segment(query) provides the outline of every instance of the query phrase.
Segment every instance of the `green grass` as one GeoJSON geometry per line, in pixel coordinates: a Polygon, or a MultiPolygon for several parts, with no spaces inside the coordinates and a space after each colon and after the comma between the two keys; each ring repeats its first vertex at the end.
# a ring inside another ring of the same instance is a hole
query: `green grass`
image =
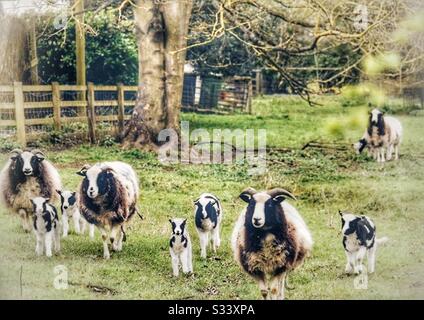
{"type": "Polygon", "coordinates": [[[133,218],[123,252],[112,254],[111,260],[103,261],[101,240],[97,230],[95,240],[73,234],[62,240],[62,254],[51,259],[35,257],[35,238],[21,231],[18,219],[4,212],[0,213],[0,298],[41,299],[260,299],[259,291],[253,280],[241,272],[232,257],[229,240],[233,225],[244,204],[237,196],[243,188],[250,186],[260,189],[280,186],[292,191],[298,196],[297,207],[310,228],[315,242],[312,256],[306,261],[305,265],[291,275],[291,284],[295,289],[286,293],[287,299],[365,299],[424,298],[423,236],[424,208],[423,189],[424,169],[424,129],[422,117],[399,116],[406,131],[400,161],[381,165],[355,155],[350,151],[341,151],[313,149],[300,150],[303,145],[312,140],[340,143],[347,146],[361,136],[364,128],[357,119],[364,109],[360,107],[342,108],[338,99],[331,97],[320,98],[322,106],[310,108],[296,98],[258,98],[254,104],[254,115],[213,115],[183,114],[183,119],[190,122],[190,129],[241,128],[267,129],[267,146],[293,149],[286,152],[268,155],[267,173],[259,177],[249,177],[247,163],[228,165],[185,165],[165,166],[156,161],[156,156],[135,150],[123,151],[116,146],[108,148],[83,145],[69,150],[47,151],[48,157],[59,168],[65,188],[75,189],[81,178],[74,173],[84,164],[105,160],[122,160],[134,166],[140,178],[141,194],[139,205],[146,219],[133,218]],[[379,236],[388,236],[391,242],[378,250],[376,274],[369,277],[368,290],[354,289],[353,278],[343,275],[345,258],[341,240],[338,208],[369,215],[375,220],[379,236]],[[198,237],[194,229],[192,202],[201,192],[213,192],[220,197],[224,206],[223,244],[216,256],[209,255],[207,261],[201,261],[198,237]],[[194,244],[194,276],[172,278],[168,244],[170,229],[168,217],[189,217],[189,228],[194,244]],[[66,291],[53,289],[54,269],[56,265],[65,265],[69,272],[69,287],[66,291]],[[22,287],[19,281],[22,269],[22,287]]]}

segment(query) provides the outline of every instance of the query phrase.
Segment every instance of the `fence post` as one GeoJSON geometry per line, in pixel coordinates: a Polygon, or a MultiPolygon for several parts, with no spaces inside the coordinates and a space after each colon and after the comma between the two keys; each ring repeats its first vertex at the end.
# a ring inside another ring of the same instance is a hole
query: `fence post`
{"type": "Polygon", "coordinates": [[[87,97],[88,108],[87,111],[88,123],[88,127],[90,142],[93,144],[97,143],[96,142],[96,135],[95,130],[96,124],[95,105],[95,101],[94,84],[90,82],[87,87],[88,92],[87,97]]]}
{"type": "Polygon", "coordinates": [[[22,82],[14,82],[14,94],[15,112],[16,128],[17,136],[17,140],[24,148],[26,145],[26,140],[25,123],[24,100],[24,96],[22,82]]]}
{"type": "Polygon", "coordinates": [[[252,114],[252,108],[253,90],[253,83],[252,79],[249,79],[248,81],[248,85],[247,102],[247,110],[249,114],[252,114]]]}
{"type": "Polygon", "coordinates": [[[61,103],[60,90],[59,83],[57,82],[52,82],[52,94],[53,114],[54,126],[55,130],[61,130],[61,110],[60,101],[61,103]]]}
{"type": "Polygon", "coordinates": [[[121,135],[123,133],[124,129],[124,125],[125,105],[125,101],[124,88],[123,84],[119,83],[117,87],[118,91],[118,123],[119,135],[121,135]]]}
{"type": "Polygon", "coordinates": [[[255,74],[256,82],[256,95],[260,95],[263,94],[263,80],[262,71],[261,69],[257,69],[256,71],[255,69],[256,76],[255,74]]]}

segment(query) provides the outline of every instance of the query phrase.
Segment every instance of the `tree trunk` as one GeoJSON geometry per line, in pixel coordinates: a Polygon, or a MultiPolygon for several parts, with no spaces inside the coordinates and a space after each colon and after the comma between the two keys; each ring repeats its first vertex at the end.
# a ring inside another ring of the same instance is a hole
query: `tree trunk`
{"type": "Polygon", "coordinates": [[[124,133],[123,140],[124,147],[134,147],[152,150],[156,150],[163,142],[158,141],[158,134],[165,129],[173,129],[178,131],[181,105],[186,50],[188,27],[192,6],[192,0],[169,0],[165,1],[147,0],[139,0],[135,9],[135,21],[138,38],[139,54],[139,85],[138,100],[131,119],[124,133]]]}
{"type": "Polygon", "coordinates": [[[9,84],[15,81],[25,81],[25,73],[27,57],[26,52],[27,48],[26,46],[27,34],[25,26],[25,21],[22,19],[14,17],[9,17],[0,12],[0,84],[9,84]]]}

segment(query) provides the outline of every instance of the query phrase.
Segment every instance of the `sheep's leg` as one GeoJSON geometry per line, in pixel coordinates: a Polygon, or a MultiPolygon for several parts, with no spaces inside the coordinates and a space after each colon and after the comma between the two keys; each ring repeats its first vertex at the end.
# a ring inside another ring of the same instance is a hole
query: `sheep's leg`
{"type": "Polygon", "coordinates": [[[118,251],[118,244],[120,236],[121,227],[120,225],[116,225],[112,227],[110,235],[110,241],[112,245],[112,250],[114,251],[118,251]]]}
{"type": "Polygon", "coordinates": [[[57,225],[54,231],[54,249],[56,254],[60,253],[61,248],[60,243],[60,227],[58,226],[57,225]]]}
{"type": "Polygon", "coordinates": [[[268,286],[265,280],[263,279],[258,279],[258,283],[261,294],[264,300],[269,300],[270,297],[269,290],[268,286]]]}
{"type": "Polygon", "coordinates": [[[107,230],[104,228],[100,228],[101,235],[103,243],[103,255],[104,259],[110,259],[110,254],[108,246],[108,242],[109,238],[107,230]]]}
{"type": "Polygon", "coordinates": [[[53,235],[53,231],[50,231],[45,234],[45,241],[46,255],[47,257],[51,257],[52,255],[52,247],[53,235]]]}
{"type": "Polygon", "coordinates": [[[206,250],[207,250],[207,246],[209,241],[208,237],[208,233],[206,232],[199,232],[200,243],[201,249],[201,257],[205,259],[206,259],[207,255],[206,250]]]}
{"type": "Polygon", "coordinates": [[[67,237],[68,236],[69,228],[69,222],[67,213],[63,213],[62,219],[63,233],[63,237],[67,237]]]}
{"type": "Polygon", "coordinates": [[[192,247],[190,242],[189,245],[187,247],[188,254],[187,256],[187,260],[189,272],[193,273],[193,269],[192,256],[192,247]]]}
{"type": "Polygon", "coordinates": [[[356,255],[355,268],[354,270],[355,274],[359,274],[363,272],[363,260],[365,256],[366,252],[366,247],[361,247],[358,251],[356,255]]]}
{"type": "Polygon", "coordinates": [[[381,147],[380,150],[380,157],[381,161],[379,162],[385,162],[385,151],[383,147],[381,147]]]}
{"type": "Polygon", "coordinates": [[[172,249],[170,249],[171,260],[173,273],[173,276],[178,277],[179,273],[179,257],[174,253],[172,249]]]}
{"type": "Polygon", "coordinates": [[[123,242],[124,236],[124,231],[123,231],[124,226],[121,226],[123,227],[119,229],[119,233],[117,234],[119,234],[118,238],[117,243],[116,251],[122,251],[123,242]]]}
{"type": "Polygon", "coordinates": [[[21,216],[23,230],[26,232],[30,232],[31,230],[31,223],[29,221],[29,216],[26,211],[27,210],[21,209],[18,211],[20,218],[21,216]]]}
{"type": "Polygon", "coordinates": [[[213,250],[215,254],[220,245],[220,239],[219,228],[219,224],[218,224],[215,229],[212,230],[212,236],[213,250]]]}
{"type": "Polygon", "coordinates": [[[375,271],[375,259],[376,255],[377,243],[375,242],[373,246],[368,251],[368,273],[374,273],[375,271]]]}
{"type": "Polygon", "coordinates": [[[183,273],[187,274],[188,273],[190,272],[189,268],[188,257],[188,252],[187,247],[180,255],[181,262],[182,266],[183,273]]]}
{"type": "Polygon", "coordinates": [[[399,145],[397,145],[394,147],[395,155],[395,160],[399,160],[399,145]]]}
{"type": "Polygon", "coordinates": [[[281,284],[285,284],[284,283],[285,274],[283,272],[282,274],[275,276],[270,279],[270,292],[271,300],[285,299],[284,298],[284,286],[282,289],[281,284]]]}
{"type": "Polygon", "coordinates": [[[75,210],[73,213],[72,217],[74,226],[74,229],[77,234],[81,234],[80,222],[80,218],[81,216],[79,210],[75,210]]]}
{"type": "Polygon", "coordinates": [[[43,236],[37,232],[36,233],[36,249],[35,249],[37,256],[41,256],[42,255],[44,250],[43,251],[44,241],[43,236]]]}
{"type": "Polygon", "coordinates": [[[345,273],[350,274],[352,274],[354,270],[355,266],[355,253],[347,252],[346,250],[347,263],[345,269],[345,273]]]}
{"type": "Polygon", "coordinates": [[[391,143],[387,148],[386,157],[387,161],[390,161],[392,158],[393,150],[393,146],[391,143]]]}
{"type": "Polygon", "coordinates": [[[87,226],[87,223],[85,219],[81,217],[81,216],[80,214],[79,223],[81,234],[84,234],[86,230],[87,226]]]}
{"type": "Polygon", "coordinates": [[[95,228],[94,224],[92,224],[88,223],[89,227],[89,235],[90,239],[94,239],[95,228]]]}

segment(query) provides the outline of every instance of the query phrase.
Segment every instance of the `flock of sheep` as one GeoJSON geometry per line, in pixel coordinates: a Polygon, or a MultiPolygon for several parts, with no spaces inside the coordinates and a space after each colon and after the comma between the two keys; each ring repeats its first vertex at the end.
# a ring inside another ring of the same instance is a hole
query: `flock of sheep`
{"type": "MultiPolygon", "coordinates": [[[[74,229],[78,233],[84,233],[88,226],[90,237],[94,237],[94,226],[100,230],[103,243],[103,255],[106,260],[110,258],[109,244],[113,251],[121,251],[129,221],[136,214],[139,195],[139,180],[131,166],[122,162],[106,162],[84,167],[77,173],[83,177],[77,192],[63,190],[58,171],[39,150],[14,150],[0,174],[0,200],[8,209],[21,216],[23,229],[28,232],[33,230],[36,236],[36,254],[52,256],[52,251],[60,252],[60,236],[67,237],[69,230],[69,219],[73,220],[74,229]],[[60,199],[62,218],[60,218],[53,204],[60,199]]],[[[310,231],[296,208],[285,200],[295,198],[289,191],[279,188],[261,192],[248,188],[238,196],[248,204],[236,221],[231,239],[231,244],[235,259],[243,270],[257,281],[264,299],[283,299],[287,274],[301,265],[311,252],[313,243],[310,231]]],[[[362,262],[368,251],[368,272],[374,272],[376,246],[388,239],[377,239],[373,222],[367,216],[357,216],[348,212],[340,212],[342,220],[343,244],[347,257],[346,273],[361,273],[363,269],[362,262]]],[[[391,160],[394,151],[397,160],[403,128],[395,118],[385,116],[376,109],[371,112],[368,128],[364,136],[355,146],[359,153],[366,148],[377,161],[391,160]]],[[[194,201],[194,223],[199,236],[202,258],[206,258],[210,240],[215,253],[221,243],[220,232],[223,216],[223,209],[220,201],[214,194],[204,193],[194,201]]],[[[178,277],[180,264],[184,273],[193,273],[192,244],[187,228],[187,219],[175,218],[170,220],[172,231],[169,244],[173,274],[178,277]]]]}

